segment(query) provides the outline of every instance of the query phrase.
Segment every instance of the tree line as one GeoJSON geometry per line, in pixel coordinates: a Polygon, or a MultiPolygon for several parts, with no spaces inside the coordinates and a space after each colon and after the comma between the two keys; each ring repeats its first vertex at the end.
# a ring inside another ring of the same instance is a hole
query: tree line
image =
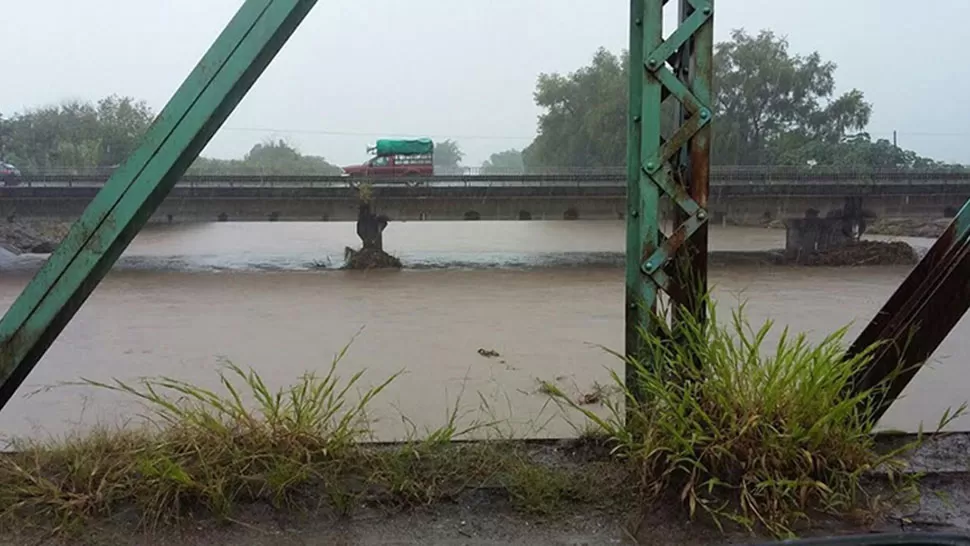
{"type": "MultiPolygon", "coordinates": [[[[963,167],[946,164],[898,147],[885,139],[874,139],[865,131],[874,109],[857,88],[835,95],[835,63],[823,60],[817,52],[801,55],[790,52],[788,41],[766,30],[754,35],[737,29],[728,41],[717,44],[714,57],[714,113],[712,163],[716,165],[820,165],[888,168],[963,167]]],[[[540,74],[533,98],[541,110],[536,138],[523,150],[511,149],[493,153],[481,166],[482,172],[512,172],[525,169],[618,167],[626,163],[628,55],[598,50],[590,64],[568,74],[540,74]]],[[[110,96],[95,103],[76,101],[29,110],[6,118],[0,115],[0,158],[27,172],[115,167],[133,151],[156,115],[147,104],[129,97],[110,96]]],[[[196,174],[339,174],[340,168],[320,156],[303,154],[283,139],[258,142],[242,159],[199,158],[189,171],[196,174]]],[[[446,139],[435,145],[435,165],[445,169],[459,167],[465,156],[458,142],[446,139]]],[[[677,125],[676,99],[668,98],[662,109],[664,134],[670,135],[677,125]]]]}
{"type": "MultiPolygon", "coordinates": [[[[765,29],[755,36],[736,29],[729,40],[716,45],[714,55],[712,164],[717,165],[820,165],[880,168],[960,168],[902,149],[886,139],[874,139],[865,131],[874,109],[858,88],[835,95],[835,63],[823,60],[817,52],[805,56],[791,53],[788,41],[765,29]]],[[[589,65],[569,74],[540,74],[535,94],[536,103],[542,108],[535,140],[522,153],[528,167],[602,167],[624,165],[626,156],[627,75],[630,68],[628,54],[616,55],[600,48],[589,65]]],[[[662,107],[662,134],[670,135],[677,126],[677,100],[670,96],[662,107]]]]}
{"type": "MultiPolygon", "coordinates": [[[[31,109],[6,118],[0,113],[0,160],[13,164],[24,172],[88,172],[99,170],[110,171],[126,159],[136,148],[155,117],[155,113],[145,102],[129,97],[109,96],[97,102],[70,101],[60,104],[31,109]]],[[[342,169],[320,156],[303,154],[287,141],[280,139],[257,143],[241,159],[223,159],[199,157],[189,169],[190,174],[205,175],[227,174],[258,175],[302,174],[307,175],[338,175],[342,169]]],[[[436,143],[435,162],[438,167],[457,167],[464,156],[458,143],[451,139],[436,143]]]]}

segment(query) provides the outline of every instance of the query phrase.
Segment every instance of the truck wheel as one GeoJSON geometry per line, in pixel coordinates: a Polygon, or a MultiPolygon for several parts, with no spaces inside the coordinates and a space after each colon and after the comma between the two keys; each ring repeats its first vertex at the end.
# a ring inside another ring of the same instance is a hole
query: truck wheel
{"type": "Polygon", "coordinates": [[[414,172],[410,172],[405,174],[405,185],[408,187],[416,187],[423,184],[424,181],[420,180],[416,180],[416,178],[421,177],[420,173],[414,172]]]}

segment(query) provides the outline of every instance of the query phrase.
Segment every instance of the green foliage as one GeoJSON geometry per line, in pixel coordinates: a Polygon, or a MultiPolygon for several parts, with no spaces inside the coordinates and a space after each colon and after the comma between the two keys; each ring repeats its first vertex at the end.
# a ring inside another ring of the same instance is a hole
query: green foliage
{"type": "MultiPolygon", "coordinates": [[[[0,116],[0,160],[9,161],[25,172],[63,171],[86,172],[99,168],[107,171],[119,165],[134,152],[154,118],[154,114],[147,104],[128,97],[109,96],[96,103],[77,101],[25,111],[7,119],[0,116]]],[[[251,174],[336,175],[342,171],[321,157],[304,155],[283,140],[258,143],[242,160],[225,160],[200,157],[190,169],[191,174],[251,174]]]]}
{"type": "Polygon", "coordinates": [[[482,163],[482,172],[498,174],[507,173],[521,173],[524,169],[523,154],[520,150],[511,149],[504,151],[491,154],[490,158],[482,163]]]}
{"type": "Polygon", "coordinates": [[[339,167],[329,163],[323,157],[303,155],[295,148],[283,140],[257,143],[242,160],[235,159],[229,160],[200,157],[189,170],[189,174],[204,175],[223,175],[228,174],[251,175],[339,175],[341,171],[339,167]]]}
{"type": "MultiPolygon", "coordinates": [[[[550,385],[556,399],[579,411],[611,437],[615,453],[636,463],[640,467],[642,492],[647,499],[662,502],[677,497],[693,516],[698,512],[710,515],[719,526],[726,519],[748,528],[762,527],[784,536],[819,512],[843,517],[862,511],[881,511],[887,501],[863,478],[876,467],[894,477],[904,468],[900,456],[916,447],[915,441],[885,454],[877,451],[870,417],[872,404],[882,389],[847,396],[853,377],[870,363],[872,349],[845,360],[844,327],[815,344],[784,329],[773,343],[769,341],[773,325],[771,320],[754,329],[746,320],[743,306],[733,312],[729,321],[720,321],[714,303],[706,298],[704,309],[710,319],[702,322],[687,312],[678,315],[684,319],[673,328],[658,314],[652,331],[640,331],[644,349],[639,358],[626,360],[635,371],[636,383],[629,388],[614,372],[615,382],[624,389],[623,401],[609,401],[610,417],[605,418],[579,405],[550,385]],[[638,401],[633,392],[643,393],[638,401]]],[[[896,494],[911,493],[913,482],[897,482],[896,494]]],[[[945,414],[940,429],[965,410],[945,414]]]]}
{"type": "Polygon", "coordinates": [[[434,149],[434,166],[449,169],[453,169],[458,167],[465,155],[456,141],[448,139],[436,143],[434,149]]]}
{"type": "Polygon", "coordinates": [[[875,169],[893,169],[904,168],[961,171],[965,168],[961,165],[949,164],[921,156],[915,152],[897,147],[884,138],[873,142],[868,132],[844,137],[837,142],[804,139],[794,135],[786,135],[773,145],[776,164],[797,166],[814,165],[822,165],[840,167],[867,167],[875,169]]]}
{"type": "MultiPolygon", "coordinates": [[[[921,168],[946,166],[908,150],[895,149],[885,140],[873,142],[864,131],[873,110],[861,91],[854,89],[835,96],[835,64],[823,60],[817,52],[805,56],[790,53],[788,41],[767,30],[753,36],[739,29],[725,42],[717,44],[714,61],[715,118],[712,163],[723,165],[844,165],[879,168],[921,168]]],[[[526,167],[618,167],[626,163],[628,54],[618,56],[600,48],[589,65],[567,75],[540,74],[534,98],[543,111],[539,118],[537,138],[523,151],[526,167]]],[[[662,106],[662,133],[669,136],[677,125],[678,106],[675,98],[669,98],[662,106]]]]}
{"type": "Polygon", "coordinates": [[[12,123],[1,114],[0,115],[0,161],[8,159],[12,153],[11,146],[13,141],[12,138],[12,123]]]}
{"type": "Polygon", "coordinates": [[[140,139],[152,122],[154,114],[147,104],[129,97],[110,96],[95,103],[77,101],[66,102],[60,105],[39,108],[16,114],[0,123],[0,155],[25,171],[39,171],[60,169],[81,170],[119,165],[137,146],[140,139]]]}
{"type": "Polygon", "coordinates": [[[734,30],[730,41],[718,44],[715,56],[715,131],[714,161],[719,164],[751,165],[773,163],[778,141],[815,141],[838,143],[848,132],[861,130],[868,124],[872,108],[864,99],[862,92],[854,89],[834,98],[836,64],[822,60],[817,52],[804,56],[790,54],[788,41],[766,30],[753,37],[742,30],[734,30]]]}
{"type": "Polygon", "coordinates": [[[619,57],[601,47],[594,56],[591,64],[565,76],[558,74],[540,74],[534,96],[537,104],[546,111],[539,117],[538,136],[523,152],[526,165],[530,167],[555,166],[588,167],[611,167],[625,164],[626,153],[627,101],[627,56],[619,57]]]}
{"type": "Polygon", "coordinates": [[[135,397],[146,405],[156,429],[105,431],[57,445],[20,445],[15,456],[0,458],[0,515],[11,517],[21,515],[63,523],[76,523],[87,518],[110,514],[121,508],[137,507],[152,527],[162,521],[179,518],[184,511],[197,506],[224,517],[236,502],[265,501],[281,507],[293,503],[300,488],[315,480],[327,480],[357,450],[358,444],[369,436],[365,407],[395,378],[357,393],[361,372],[342,382],[336,374],[336,366],[346,350],[335,357],[325,376],[308,373],[287,389],[271,390],[259,375],[230,364],[221,375],[222,393],[170,378],[146,379],[136,386],[118,381],[108,384],[89,381],[82,383],[135,397]]]}

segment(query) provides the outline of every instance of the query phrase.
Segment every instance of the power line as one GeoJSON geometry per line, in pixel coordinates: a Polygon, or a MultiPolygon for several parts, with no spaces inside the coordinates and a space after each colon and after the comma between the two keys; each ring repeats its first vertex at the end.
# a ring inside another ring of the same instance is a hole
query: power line
{"type": "MultiPolygon", "coordinates": [[[[387,131],[383,132],[342,131],[304,129],[261,127],[224,127],[222,131],[243,132],[278,133],[302,134],[328,136],[367,137],[380,137],[393,136],[405,138],[420,138],[425,137],[446,139],[483,140],[513,140],[530,141],[535,139],[535,135],[528,136],[524,135],[478,135],[446,134],[425,134],[387,131]]],[[[898,136],[933,137],[970,137],[970,132],[942,132],[920,131],[898,131],[898,136]]],[[[870,132],[874,136],[891,136],[893,132],[870,132]]]]}
{"type": "Polygon", "coordinates": [[[246,127],[223,127],[223,131],[303,134],[333,136],[351,136],[374,137],[382,137],[390,135],[407,138],[417,138],[426,137],[435,138],[473,140],[533,140],[536,136],[508,136],[486,135],[458,135],[424,134],[388,132],[381,133],[345,131],[335,131],[304,129],[293,129],[246,127]]]}
{"type": "MultiPolygon", "coordinates": [[[[916,131],[912,132],[906,131],[899,131],[896,133],[900,136],[934,137],[970,137],[970,132],[922,132],[916,131]]],[[[877,136],[891,136],[893,132],[874,132],[870,135],[877,136]]]]}

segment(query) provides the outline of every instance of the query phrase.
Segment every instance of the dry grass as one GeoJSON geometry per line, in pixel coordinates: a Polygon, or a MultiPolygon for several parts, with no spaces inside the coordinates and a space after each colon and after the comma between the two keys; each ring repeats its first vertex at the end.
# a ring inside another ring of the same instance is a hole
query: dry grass
{"type": "Polygon", "coordinates": [[[466,443],[455,441],[487,424],[459,428],[457,403],[445,425],[405,444],[386,446],[366,443],[372,438],[366,408],[395,378],[374,387],[362,388],[360,372],[343,381],[336,374],[340,353],[325,376],[306,375],[289,387],[272,392],[257,373],[229,364],[221,375],[222,388],[217,392],[170,378],[147,379],[136,384],[83,382],[87,385],[127,394],[145,402],[152,425],[137,429],[101,429],[85,435],[49,443],[20,443],[0,458],[0,525],[8,529],[32,526],[63,533],[83,529],[85,524],[124,514],[133,514],[149,529],[187,517],[229,518],[242,505],[264,502],[286,510],[328,508],[339,515],[365,503],[401,508],[454,499],[470,489],[489,489],[506,496],[515,507],[532,514],[550,515],[574,501],[590,499],[609,474],[580,468],[559,469],[537,462],[524,446],[505,441],[466,443]]]}

